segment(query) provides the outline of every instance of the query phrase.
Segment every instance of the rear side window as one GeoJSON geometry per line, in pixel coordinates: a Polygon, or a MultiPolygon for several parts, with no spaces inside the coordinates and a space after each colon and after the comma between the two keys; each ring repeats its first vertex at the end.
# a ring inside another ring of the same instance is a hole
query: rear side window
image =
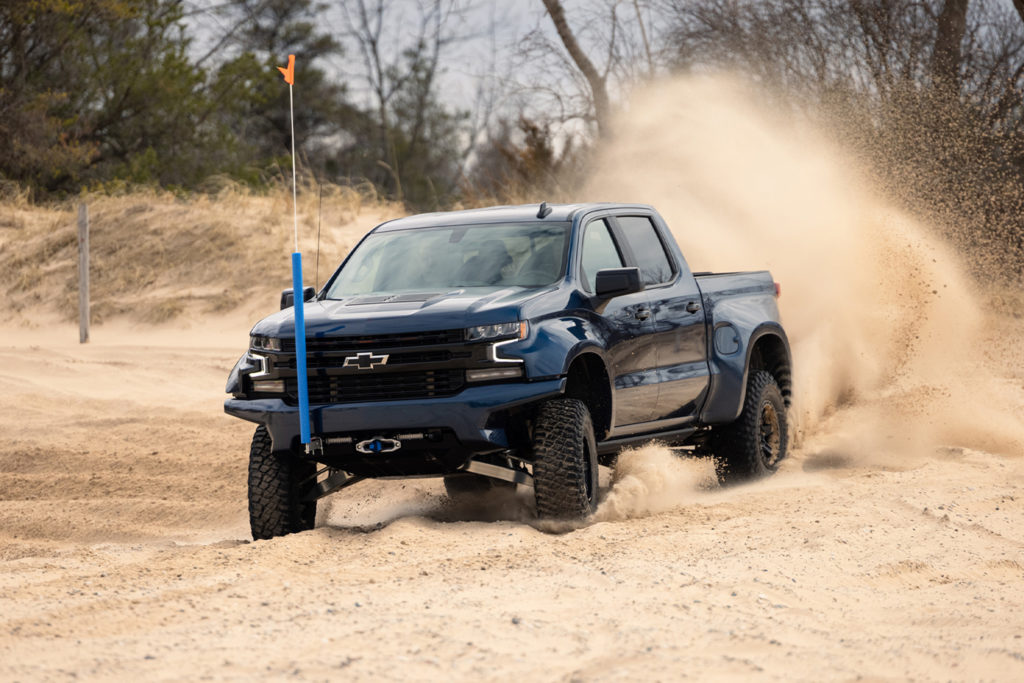
{"type": "Polygon", "coordinates": [[[583,240],[582,257],[582,268],[581,279],[585,284],[587,291],[591,292],[595,291],[596,274],[600,270],[608,268],[619,268],[623,266],[623,261],[614,242],[607,224],[602,218],[591,222],[587,225],[583,240]]]}
{"type": "Polygon", "coordinates": [[[641,216],[627,216],[616,218],[631,248],[639,266],[642,280],[645,285],[659,284],[671,280],[673,273],[671,262],[657,233],[654,226],[649,218],[641,216]]]}

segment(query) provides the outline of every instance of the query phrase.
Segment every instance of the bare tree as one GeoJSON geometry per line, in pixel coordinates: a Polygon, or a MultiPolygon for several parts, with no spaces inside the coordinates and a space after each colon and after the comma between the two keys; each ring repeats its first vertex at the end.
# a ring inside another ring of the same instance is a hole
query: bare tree
{"type": "Polygon", "coordinates": [[[555,136],[578,136],[598,138],[607,134],[614,102],[625,100],[633,87],[654,74],[664,62],[666,53],[651,46],[644,14],[651,12],[652,0],[597,0],[577,4],[570,10],[559,0],[542,0],[543,11],[538,16],[536,26],[519,40],[513,58],[515,78],[513,90],[519,95],[520,107],[511,119],[523,117],[551,130],[555,136]],[[578,125],[579,121],[587,124],[582,131],[578,125]]]}
{"type": "Polygon", "coordinates": [[[681,70],[719,68],[747,72],[778,100],[822,118],[840,140],[870,161],[879,181],[894,196],[941,225],[958,244],[985,252],[975,263],[991,272],[1024,269],[1024,76],[1024,0],[1014,0],[1014,5],[958,0],[665,0],[671,26],[668,38],[676,52],[675,65],[681,70]]]}
{"type": "Polygon", "coordinates": [[[961,46],[967,27],[968,0],[945,0],[936,22],[937,33],[933,51],[931,67],[933,82],[937,87],[953,92],[959,90],[959,71],[962,60],[961,46]]]}
{"type": "Polygon", "coordinates": [[[347,41],[361,57],[363,68],[359,76],[366,86],[374,116],[374,130],[369,133],[377,140],[375,158],[369,160],[377,169],[362,167],[362,171],[377,187],[382,188],[397,199],[418,206],[437,206],[458,180],[462,151],[458,144],[462,114],[451,110],[439,98],[438,81],[443,53],[454,43],[469,38],[451,29],[453,21],[461,18],[464,7],[456,0],[418,0],[412,13],[406,12],[410,4],[384,0],[347,0],[339,4],[347,41]]]}
{"type": "Polygon", "coordinates": [[[943,82],[961,97],[972,98],[995,83],[1005,88],[1015,79],[1006,67],[1019,64],[1017,43],[1021,37],[1020,27],[1008,22],[1007,12],[993,3],[970,3],[966,0],[892,0],[883,3],[860,0],[795,0],[758,2],[727,0],[666,0],[671,28],[667,37],[675,49],[674,67],[685,69],[717,65],[742,70],[767,85],[816,97],[837,92],[857,92],[879,103],[909,89],[923,89],[943,82]]]}
{"type": "MultiPolygon", "coordinates": [[[[575,64],[588,83],[593,104],[595,117],[599,135],[607,133],[610,106],[607,88],[607,66],[604,73],[600,73],[578,43],[575,36],[569,26],[560,0],[542,0],[545,7],[565,48],[575,64]]],[[[615,31],[616,23],[613,18],[610,30],[615,31]]],[[[614,43],[614,38],[609,42],[614,43]]]]}
{"type": "MultiPolygon", "coordinates": [[[[364,77],[373,95],[379,129],[379,156],[377,162],[387,169],[393,180],[398,200],[402,201],[402,191],[398,168],[397,156],[392,143],[389,106],[395,94],[410,76],[409,72],[402,73],[397,65],[401,55],[394,56],[390,62],[384,52],[385,48],[383,38],[385,19],[389,4],[386,0],[357,0],[353,3],[341,2],[341,8],[348,30],[348,35],[357,45],[365,67],[364,77]]],[[[422,45],[425,37],[422,31],[417,37],[417,46],[422,45]]],[[[424,22],[420,22],[421,30],[424,22]]]]}
{"type": "Polygon", "coordinates": [[[642,41],[647,60],[648,71],[647,78],[653,78],[655,74],[655,67],[654,60],[647,31],[645,25],[643,16],[639,0],[634,0],[633,4],[642,41]]]}

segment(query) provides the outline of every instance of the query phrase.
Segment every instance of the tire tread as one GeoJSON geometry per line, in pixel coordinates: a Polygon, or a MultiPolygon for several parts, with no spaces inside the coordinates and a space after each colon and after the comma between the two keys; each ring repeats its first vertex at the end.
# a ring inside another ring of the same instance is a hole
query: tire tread
{"type": "Polygon", "coordinates": [[[753,374],[749,379],[742,412],[737,420],[714,431],[712,445],[719,482],[724,485],[740,483],[770,475],[774,470],[767,468],[760,456],[760,416],[762,402],[766,396],[777,397],[777,406],[781,408],[779,412],[781,435],[781,459],[785,457],[788,444],[788,435],[784,401],[778,384],[772,373],[762,370],[753,374]]]}
{"type": "Polygon", "coordinates": [[[533,447],[534,451],[534,485],[538,517],[544,518],[579,518],[593,512],[593,500],[596,496],[596,484],[592,489],[592,496],[588,498],[587,465],[583,448],[589,448],[592,470],[596,480],[596,449],[590,415],[584,403],[578,399],[564,398],[547,401],[540,407],[534,429],[533,447]]]}
{"type": "Polygon", "coordinates": [[[301,480],[311,475],[313,470],[312,464],[275,454],[272,450],[272,442],[266,428],[261,425],[256,430],[251,444],[248,475],[249,508],[250,526],[254,540],[264,540],[313,528],[315,522],[316,502],[304,502],[300,500],[297,485],[301,480]]]}

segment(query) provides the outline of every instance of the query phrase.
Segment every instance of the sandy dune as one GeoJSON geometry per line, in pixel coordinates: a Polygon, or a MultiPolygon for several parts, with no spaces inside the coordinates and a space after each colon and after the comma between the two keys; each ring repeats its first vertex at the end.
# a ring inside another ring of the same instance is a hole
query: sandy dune
{"type": "MultiPolygon", "coordinates": [[[[849,453],[805,447],[769,482],[723,492],[710,482],[708,463],[680,460],[657,447],[627,455],[594,521],[574,530],[541,530],[531,522],[528,495],[451,504],[437,481],[367,482],[327,500],[314,531],[268,542],[248,542],[244,482],[249,427],[220,413],[222,383],[241,346],[239,321],[221,321],[223,332],[172,334],[112,327],[95,330],[93,343],[80,347],[70,326],[53,333],[7,329],[0,333],[2,395],[0,467],[0,679],[249,679],[260,676],[306,679],[673,679],[688,678],[1021,680],[1024,676],[1024,459],[949,446],[915,458],[877,453],[868,466],[849,453]]],[[[1024,391],[1021,368],[1005,368],[1006,383],[1024,391]]]]}

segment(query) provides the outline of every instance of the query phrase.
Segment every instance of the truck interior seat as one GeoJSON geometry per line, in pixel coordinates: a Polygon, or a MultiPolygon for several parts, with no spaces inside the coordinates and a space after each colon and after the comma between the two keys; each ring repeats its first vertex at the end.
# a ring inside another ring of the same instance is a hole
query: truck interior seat
{"type": "Polygon", "coordinates": [[[499,283],[503,277],[503,269],[510,264],[513,260],[503,242],[497,239],[493,239],[482,242],[477,254],[470,258],[462,265],[457,274],[457,278],[460,283],[469,286],[491,285],[499,283]]]}

